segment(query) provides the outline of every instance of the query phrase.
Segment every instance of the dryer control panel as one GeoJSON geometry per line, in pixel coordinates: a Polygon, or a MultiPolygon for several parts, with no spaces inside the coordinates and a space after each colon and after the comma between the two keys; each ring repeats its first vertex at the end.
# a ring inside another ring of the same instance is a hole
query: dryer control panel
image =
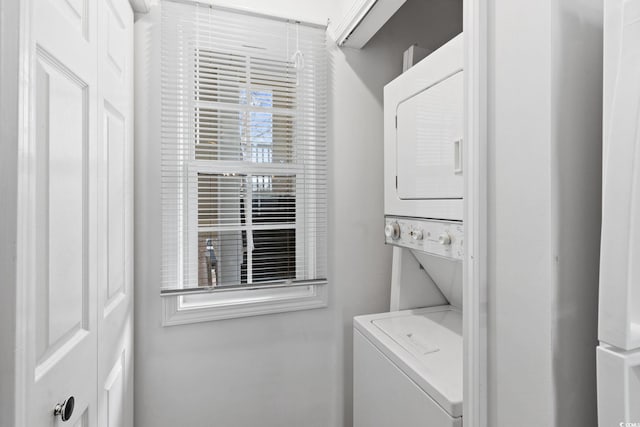
{"type": "Polygon", "coordinates": [[[416,250],[431,254],[455,259],[462,260],[464,253],[464,233],[463,224],[459,222],[444,221],[390,216],[385,216],[385,243],[416,250]]]}

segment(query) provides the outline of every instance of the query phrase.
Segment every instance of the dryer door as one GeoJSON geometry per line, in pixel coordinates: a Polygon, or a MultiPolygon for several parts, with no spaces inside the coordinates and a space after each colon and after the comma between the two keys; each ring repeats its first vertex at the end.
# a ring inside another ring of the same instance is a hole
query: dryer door
{"type": "Polygon", "coordinates": [[[397,108],[396,139],[397,161],[396,169],[397,175],[397,190],[399,199],[463,199],[462,152],[463,120],[463,70],[399,103],[397,108]]]}

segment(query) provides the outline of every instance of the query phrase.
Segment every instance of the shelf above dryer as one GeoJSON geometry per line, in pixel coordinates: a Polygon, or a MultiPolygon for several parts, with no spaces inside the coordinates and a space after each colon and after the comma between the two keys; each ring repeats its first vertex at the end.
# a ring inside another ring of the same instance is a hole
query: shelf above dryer
{"type": "Polygon", "coordinates": [[[345,47],[350,47],[359,49],[365,46],[366,44],[396,12],[407,0],[354,0],[351,6],[347,11],[344,17],[338,24],[335,30],[335,36],[338,46],[345,47]]]}

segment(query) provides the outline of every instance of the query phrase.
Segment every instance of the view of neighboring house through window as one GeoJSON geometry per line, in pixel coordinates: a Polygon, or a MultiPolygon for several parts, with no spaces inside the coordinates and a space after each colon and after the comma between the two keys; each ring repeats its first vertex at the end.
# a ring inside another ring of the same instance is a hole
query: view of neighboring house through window
{"type": "Polygon", "coordinates": [[[295,111],[295,75],[286,62],[263,59],[247,56],[233,59],[246,62],[246,75],[222,76],[218,71],[215,57],[228,56],[200,50],[196,72],[196,162],[195,167],[198,172],[198,202],[199,286],[232,285],[292,279],[296,279],[296,175],[303,171],[292,164],[295,111]],[[264,73],[277,69],[279,74],[264,73]]]}

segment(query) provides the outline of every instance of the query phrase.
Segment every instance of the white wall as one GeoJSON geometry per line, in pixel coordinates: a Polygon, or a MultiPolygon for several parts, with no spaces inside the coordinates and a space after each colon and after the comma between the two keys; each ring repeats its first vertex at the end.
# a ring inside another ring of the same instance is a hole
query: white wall
{"type": "Polygon", "coordinates": [[[332,425],[337,416],[332,400],[336,378],[335,330],[332,312],[328,310],[317,310],[162,328],[161,323],[160,284],[160,211],[159,138],[157,118],[159,113],[158,9],[136,22],[136,113],[136,365],[135,369],[136,395],[136,427],[204,426],[209,425],[232,426],[332,425]],[[148,83],[153,92],[145,93],[148,83]]]}
{"type": "Polygon", "coordinates": [[[0,411],[3,425],[14,425],[15,415],[15,357],[20,353],[16,346],[16,315],[15,311],[16,293],[16,272],[17,236],[16,229],[17,223],[18,137],[19,121],[18,96],[19,68],[18,55],[19,41],[20,3],[10,0],[0,0],[0,201],[0,271],[2,294],[0,301],[0,365],[0,411]]]}
{"type": "MultiPolygon", "coordinates": [[[[158,96],[150,101],[145,91],[148,82],[157,86],[157,75],[147,62],[154,57],[145,48],[152,45],[151,16],[145,16],[136,23],[136,64],[138,71],[136,93],[136,313],[136,427],[161,427],[218,425],[228,427],[351,426],[352,354],[352,317],[359,314],[386,311],[389,303],[390,249],[383,245],[383,201],[382,182],[383,160],[382,87],[401,72],[402,51],[415,41],[409,33],[435,31],[444,39],[436,16],[415,24],[407,25],[404,18],[393,21],[361,51],[337,49],[330,40],[329,171],[329,273],[330,299],[328,308],[324,309],[162,328],[159,291],[160,275],[160,246],[159,151],[157,123],[148,123],[148,114],[158,114],[158,96]]],[[[334,3],[287,0],[268,2],[245,0],[220,4],[253,8],[258,11],[317,22],[325,22],[334,12],[334,3]]],[[[460,1],[436,0],[435,4],[457,18],[460,14],[460,1]]]]}
{"type": "Polygon", "coordinates": [[[505,0],[493,0],[489,14],[489,120],[488,186],[489,230],[488,278],[489,288],[489,403],[490,426],[528,425],[551,426],[553,392],[551,380],[551,306],[550,199],[551,159],[550,134],[550,73],[549,50],[550,42],[549,3],[505,0]]]}
{"type": "MultiPolygon", "coordinates": [[[[381,214],[381,195],[367,183],[376,176],[375,163],[381,163],[380,153],[359,161],[349,169],[362,180],[354,180],[352,175],[341,187],[353,191],[346,199],[367,209],[352,221],[353,226],[336,239],[334,227],[331,231],[330,307],[323,309],[162,328],[160,324],[161,312],[159,290],[160,277],[159,188],[159,147],[156,123],[146,121],[148,128],[138,126],[136,138],[136,261],[136,426],[160,427],[217,425],[222,426],[339,426],[343,417],[335,398],[341,385],[342,356],[340,352],[343,330],[350,330],[350,318],[344,320],[336,302],[345,289],[369,289],[369,297],[359,299],[363,311],[382,311],[387,304],[388,254],[381,244],[374,249],[353,254],[342,252],[358,242],[371,249],[381,214]]],[[[144,50],[145,45],[158,45],[151,42],[148,26],[154,16],[146,16],[136,22],[138,71],[137,102],[137,125],[145,123],[146,113],[158,114],[157,67],[145,67],[144,61],[154,57],[144,50]],[[156,97],[148,105],[142,81],[149,81],[156,86],[156,97]]],[[[348,210],[335,205],[336,183],[331,179],[331,221],[335,223],[336,215],[347,217],[348,210]]],[[[350,157],[345,147],[336,151],[332,144],[330,156],[350,157]]],[[[302,8],[300,4],[291,2],[292,8],[302,8]]]]}
{"type": "Polygon", "coordinates": [[[489,426],[596,426],[595,359],[600,219],[602,47],[601,0],[524,1],[492,0],[488,3],[489,29],[489,154],[489,404],[489,426]]]}

